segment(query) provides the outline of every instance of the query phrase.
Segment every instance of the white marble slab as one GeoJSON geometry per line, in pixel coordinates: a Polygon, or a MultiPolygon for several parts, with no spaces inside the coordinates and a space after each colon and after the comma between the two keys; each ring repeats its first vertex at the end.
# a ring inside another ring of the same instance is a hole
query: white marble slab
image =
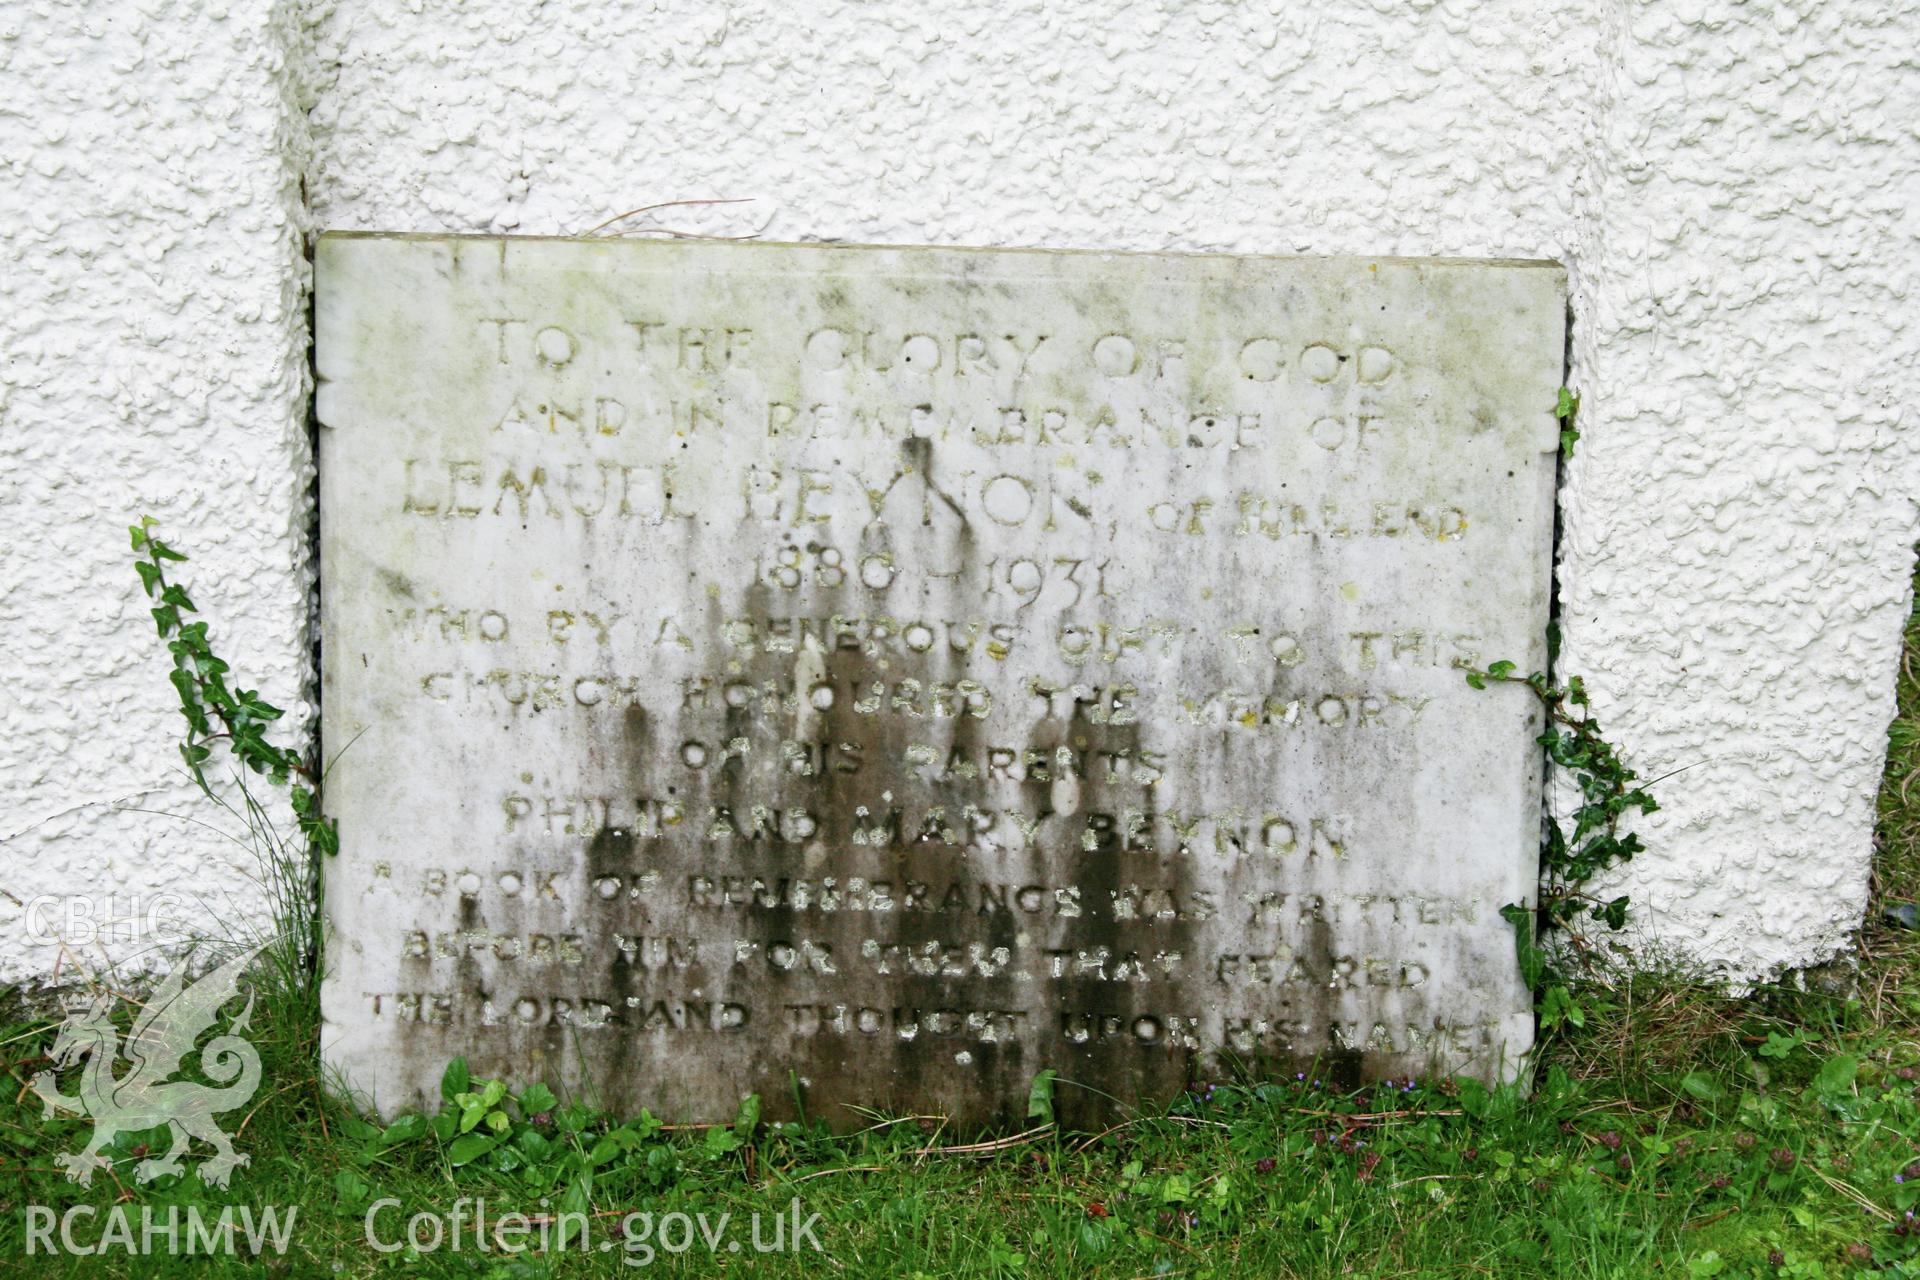
{"type": "MultiPolygon", "coordinates": [[[[1041,1068],[1131,1101],[1244,1062],[1341,1076],[1511,1072],[1533,1029],[1501,905],[1533,894],[1540,785],[1537,712],[1524,689],[1469,690],[1458,662],[1544,664],[1565,278],[1553,264],[332,235],[317,250],[326,737],[343,852],[328,868],[324,1057],[385,1113],[432,1102],[445,1059],[464,1053],[477,1074],[550,1082],[674,1119],[730,1119],[742,1093],[850,1123],[852,1104],[1015,1121],[1041,1068]]],[[[1096,1095],[1068,1088],[1061,1101],[1091,1116],[1096,1095]]]]}

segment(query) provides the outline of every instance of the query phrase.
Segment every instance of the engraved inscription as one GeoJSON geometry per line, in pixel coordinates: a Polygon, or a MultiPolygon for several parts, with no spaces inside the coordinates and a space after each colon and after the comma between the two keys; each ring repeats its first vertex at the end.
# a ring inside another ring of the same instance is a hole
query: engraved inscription
{"type": "Polygon", "coordinates": [[[1532,1026],[1501,906],[1530,895],[1539,774],[1530,702],[1466,688],[1459,669],[1492,656],[1542,662],[1563,285],[1545,265],[327,236],[317,256],[326,706],[344,851],[328,870],[326,1059],[385,1113],[430,1100],[445,1058],[464,1053],[479,1073],[592,1087],[609,1104],[691,1121],[730,1118],[743,1091],[847,1125],[861,1106],[944,1113],[963,1123],[1021,1120],[1029,1080],[1045,1067],[1091,1087],[1062,1102],[1071,1121],[1236,1064],[1334,1074],[1512,1073],[1532,1026]]]}

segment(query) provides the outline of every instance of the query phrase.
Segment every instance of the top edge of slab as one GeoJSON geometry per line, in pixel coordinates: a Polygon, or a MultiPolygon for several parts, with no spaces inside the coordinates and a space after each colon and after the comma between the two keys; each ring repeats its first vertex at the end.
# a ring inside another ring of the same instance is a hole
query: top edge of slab
{"type": "Polygon", "coordinates": [[[1333,254],[1242,253],[1222,251],[1155,250],[825,241],[744,241],[715,238],[633,239],[615,236],[570,235],[495,235],[491,234],[352,230],[329,230],[318,233],[318,241],[395,241],[553,244],[557,243],[659,250],[711,245],[750,250],[836,250],[1032,256],[1036,257],[1182,259],[1369,264],[1459,269],[1470,268],[1549,270],[1565,274],[1566,265],[1558,260],[1539,258],[1333,254]]]}

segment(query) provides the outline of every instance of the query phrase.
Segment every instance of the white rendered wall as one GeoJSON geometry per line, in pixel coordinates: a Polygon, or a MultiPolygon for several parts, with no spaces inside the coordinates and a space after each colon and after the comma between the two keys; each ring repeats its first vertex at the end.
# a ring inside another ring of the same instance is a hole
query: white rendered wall
{"type": "Polygon", "coordinates": [[[0,0],[0,485],[0,982],[104,970],[108,959],[143,958],[147,921],[216,935],[264,915],[254,855],[193,818],[239,833],[243,826],[211,811],[186,778],[176,747],[183,723],[165,674],[170,668],[132,571],[126,526],[145,512],[192,557],[182,576],[245,683],[288,711],[285,741],[303,735],[311,680],[307,312],[301,180],[307,146],[296,59],[299,21],[288,5],[256,0],[73,4],[0,0]],[[113,945],[91,945],[86,921],[127,916],[113,945]],[[61,934],[71,947],[28,935],[61,934]]]}
{"type": "MultiPolygon", "coordinates": [[[[6,711],[0,792],[6,842],[0,886],[189,882],[226,855],[159,819],[105,813],[98,803],[167,774],[163,676],[120,556],[123,507],[147,504],[203,555],[202,601],[277,702],[301,696],[305,571],[299,296],[306,274],[289,232],[307,125],[314,227],[575,234],[635,205],[698,197],[752,198],[739,206],[662,210],[655,225],[781,240],[1559,258],[1571,267],[1582,444],[1567,475],[1561,580],[1569,670],[1588,674],[1601,715],[1647,777],[1670,771],[1627,887],[1650,934],[1740,979],[1831,958],[1859,919],[1916,522],[1913,414],[1899,394],[1919,374],[1914,201],[1920,194],[1920,13],[1893,0],[1784,4],[1572,2],[1203,3],[688,0],[403,6],[360,0],[310,6],[298,49],[320,80],[310,116],[270,57],[283,29],[262,5],[121,20],[100,40],[67,35],[68,62],[45,65],[45,33],[80,23],[0,0],[0,59],[31,92],[0,119],[11,138],[67,123],[63,169],[0,192],[10,265],[109,246],[9,290],[28,314],[4,317],[5,673],[9,689],[53,682],[6,711]],[[116,169],[172,147],[194,164],[160,165],[177,213],[116,169]],[[84,103],[104,122],[126,96],[121,133],[75,147],[84,103]],[[129,59],[125,21],[187,60],[129,59]],[[208,107],[179,102],[197,67],[219,63],[208,107]],[[143,256],[155,220],[177,238],[158,269],[143,256]],[[245,477],[242,503],[201,471],[245,477]],[[157,389],[132,409],[115,380],[157,389]]],[[[0,898],[0,976],[41,967],[0,898]]]]}

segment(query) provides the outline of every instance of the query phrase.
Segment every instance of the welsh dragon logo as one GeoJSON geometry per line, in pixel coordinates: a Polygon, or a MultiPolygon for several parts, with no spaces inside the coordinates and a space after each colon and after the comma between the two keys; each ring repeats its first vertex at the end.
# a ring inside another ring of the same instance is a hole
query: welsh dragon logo
{"type": "Polygon", "coordinates": [[[163,1157],[143,1160],[134,1170],[140,1183],[184,1171],[182,1158],[194,1137],[214,1147],[217,1153],[197,1167],[203,1183],[225,1188],[235,1168],[249,1163],[246,1155],[237,1153],[214,1116],[247,1103],[260,1085],[261,1069],[257,1050],[240,1034],[247,1029],[253,1002],[251,994],[243,1011],[200,1052],[201,1071],[216,1085],[172,1079],[200,1035],[213,1025],[222,1006],[237,995],[240,979],[260,948],[256,947],[232,959],[188,987],[177,967],[144,1005],[127,1037],[123,1052],[132,1068],[116,1078],[115,1065],[123,1047],[109,1017],[116,998],[110,995],[90,999],[69,1010],[51,1053],[55,1069],[38,1072],[30,1086],[44,1103],[43,1118],[51,1118],[56,1109],[92,1116],[95,1128],[83,1150],[54,1157],[72,1181],[88,1186],[95,1170],[113,1164],[101,1151],[117,1134],[168,1125],[172,1145],[163,1157]],[[55,1074],[87,1057],[76,1097],[58,1093],[55,1074]]]}

